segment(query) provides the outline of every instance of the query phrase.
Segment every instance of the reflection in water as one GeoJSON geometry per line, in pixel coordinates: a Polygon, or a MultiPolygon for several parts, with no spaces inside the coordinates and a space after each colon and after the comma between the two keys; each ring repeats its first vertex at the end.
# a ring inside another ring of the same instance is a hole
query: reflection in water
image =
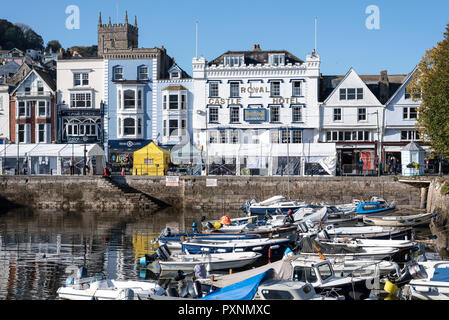
{"type": "Polygon", "coordinates": [[[0,299],[15,300],[56,299],[56,290],[64,283],[67,276],[65,272],[66,267],[72,265],[87,267],[89,274],[104,273],[106,277],[118,279],[139,279],[140,271],[139,258],[145,254],[154,252],[151,241],[167,225],[174,230],[183,230],[187,222],[191,225],[195,218],[193,214],[184,222],[185,213],[169,209],[162,211],[150,216],[140,216],[133,218],[122,218],[112,215],[93,213],[32,212],[22,209],[9,212],[0,216],[0,299]]]}
{"type": "MultiPolygon", "coordinates": [[[[48,212],[32,212],[20,209],[0,215],[0,300],[36,300],[55,299],[57,289],[64,284],[67,276],[65,270],[69,265],[85,266],[90,276],[102,272],[106,277],[124,280],[131,279],[154,278],[159,271],[156,264],[145,270],[139,265],[139,258],[146,254],[154,253],[155,249],[150,241],[158,236],[163,228],[167,226],[174,231],[190,231],[193,221],[199,223],[201,216],[205,215],[207,219],[218,219],[224,212],[214,212],[208,213],[191,211],[185,212],[170,208],[149,216],[121,217],[112,214],[80,212],[76,213],[48,212]]],[[[237,217],[241,212],[229,212],[230,217],[237,217]]],[[[427,238],[427,228],[420,235],[427,238]]]]}

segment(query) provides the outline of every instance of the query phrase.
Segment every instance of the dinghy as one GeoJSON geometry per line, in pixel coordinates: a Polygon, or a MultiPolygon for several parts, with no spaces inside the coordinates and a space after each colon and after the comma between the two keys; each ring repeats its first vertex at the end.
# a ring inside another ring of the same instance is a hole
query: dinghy
{"type": "Polygon", "coordinates": [[[230,252],[228,253],[214,253],[192,254],[174,254],[164,261],[160,260],[158,261],[161,271],[174,271],[181,270],[190,272],[194,270],[195,265],[204,264],[207,271],[224,270],[244,267],[251,264],[261,257],[262,253],[252,252],[230,252]]]}
{"type": "Polygon", "coordinates": [[[388,204],[388,202],[382,198],[376,197],[372,197],[370,201],[368,202],[360,202],[355,209],[356,214],[359,215],[370,215],[388,212],[394,210],[396,206],[388,204]]]}
{"type": "Polygon", "coordinates": [[[429,213],[421,213],[421,214],[398,216],[393,215],[389,216],[363,216],[363,223],[367,225],[385,226],[396,227],[412,227],[429,225],[431,218],[435,217],[437,214],[429,213]]]}
{"type": "Polygon", "coordinates": [[[289,201],[283,196],[278,195],[265,200],[258,203],[255,199],[246,202],[242,209],[246,215],[251,215],[262,216],[268,213],[272,214],[275,213],[279,213],[286,214],[290,210],[296,211],[299,208],[305,206],[305,202],[289,201]]]}
{"type": "Polygon", "coordinates": [[[372,226],[350,227],[335,227],[332,225],[327,225],[324,229],[330,238],[351,238],[374,239],[384,239],[399,240],[403,239],[407,240],[412,238],[412,228],[396,228],[392,227],[372,226]]]}

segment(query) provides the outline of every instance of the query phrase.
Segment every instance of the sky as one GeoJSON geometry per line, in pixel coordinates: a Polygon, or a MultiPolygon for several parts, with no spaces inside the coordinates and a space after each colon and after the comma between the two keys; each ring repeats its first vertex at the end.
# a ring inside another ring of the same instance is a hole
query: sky
{"type": "Polygon", "coordinates": [[[134,23],[134,16],[137,16],[139,31],[139,47],[165,47],[169,55],[188,73],[192,74],[191,60],[196,54],[196,22],[198,26],[198,54],[210,61],[229,50],[251,50],[254,44],[259,44],[262,50],[287,50],[304,61],[315,45],[315,17],[317,21],[317,51],[321,58],[321,72],[325,75],[345,74],[352,67],[360,74],[379,74],[381,70],[387,70],[389,74],[406,74],[413,70],[428,49],[432,48],[442,39],[445,28],[449,21],[449,0],[429,0],[425,1],[409,0],[287,0],[279,1],[257,0],[175,0],[165,1],[157,0],[21,0],[20,9],[14,1],[0,0],[0,19],[6,19],[11,22],[27,24],[43,37],[45,44],[51,40],[58,40],[65,49],[75,45],[88,46],[97,44],[97,25],[100,10],[105,24],[110,16],[113,23],[124,22],[127,9],[130,23],[134,23]],[[72,5],[79,7],[79,28],[67,28],[66,21],[72,21],[73,11],[65,12],[72,5]],[[369,10],[374,5],[376,10],[369,10]]]}

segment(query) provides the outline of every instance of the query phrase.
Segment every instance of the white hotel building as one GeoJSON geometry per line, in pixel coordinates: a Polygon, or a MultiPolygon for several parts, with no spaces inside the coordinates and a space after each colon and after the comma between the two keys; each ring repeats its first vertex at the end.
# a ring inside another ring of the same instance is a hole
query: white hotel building
{"type": "Polygon", "coordinates": [[[287,51],[262,51],[259,45],[255,45],[252,51],[228,51],[208,63],[204,57],[193,59],[193,92],[194,98],[193,117],[193,140],[198,147],[203,150],[207,165],[207,174],[264,175],[282,175],[335,174],[336,151],[334,143],[318,143],[320,123],[320,116],[318,100],[318,82],[320,74],[320,58],[316,53],[308,54],[305,62],[287,51]]]}

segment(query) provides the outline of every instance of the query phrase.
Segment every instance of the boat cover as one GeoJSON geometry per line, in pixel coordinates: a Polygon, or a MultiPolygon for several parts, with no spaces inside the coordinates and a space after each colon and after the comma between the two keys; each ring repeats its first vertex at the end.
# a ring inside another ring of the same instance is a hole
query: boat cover
{"type": "Polygon", "coordinates": [[[334,245],[326,243],[319,242],[308,237],[303,237],[295,249],[295,253],[311,253],[316,254],[318,253],[315,247],[317,247],[323,255],[330,254],[337,254],[358,253],[362,251],[362,247],[350,247],[343,245],[334,245]]]}
{"type": "Polygon", "coordinates": [[[251,300],[254,296],[257,291],[258,287],[260,283],[273,269],[269,269],[257,275],[247,279],[230,285],[217,290],[199,299],[202,300],[251,300]]]}
{"type": "Polygon", "coordinates": [[[449,268],[435,268],[433,276],[430,280],[433,281],[449,282],[449,268]]]}

